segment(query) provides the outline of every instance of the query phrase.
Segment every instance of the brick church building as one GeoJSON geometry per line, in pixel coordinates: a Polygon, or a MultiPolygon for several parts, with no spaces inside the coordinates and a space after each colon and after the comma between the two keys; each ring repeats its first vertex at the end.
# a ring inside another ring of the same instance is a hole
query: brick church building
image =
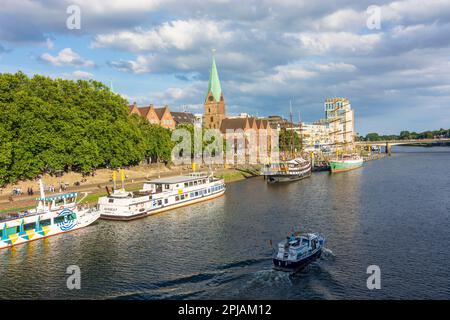
{"type": "Polygon", "coordinates": [[[214,55],[213,57],[208,86],[208,90],[204,104],[204,109],[203,126],[207,129],[218,129],[225,138],[232,138],[238,140],[239,132],[248,133],[253,132],[256,136],[251,139],[251,142],[247,137],[245,140],[245,144],[246,153],[252,152],[258,148],[260,143],[264,143],[269,150],[271,142],[270,138],[271,132],[271,128],[268,121],[264,119],[259,119],[255,117],[226,117],[226,107],[223,92],[221,86],[214,55]]]}

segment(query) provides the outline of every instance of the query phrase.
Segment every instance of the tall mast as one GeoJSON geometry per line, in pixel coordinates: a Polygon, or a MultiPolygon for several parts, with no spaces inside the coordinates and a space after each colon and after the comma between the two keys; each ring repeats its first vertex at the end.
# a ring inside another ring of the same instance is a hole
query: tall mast
{"type": "Polygon", "coordinates": [[[291,137],[290,141],[291,143],[290,149],[291,147],[291,157],[294,158],[294,138],[293,123],[292,108],[291,99],[290,101],[290,115],[291,133],[291,137]]]}

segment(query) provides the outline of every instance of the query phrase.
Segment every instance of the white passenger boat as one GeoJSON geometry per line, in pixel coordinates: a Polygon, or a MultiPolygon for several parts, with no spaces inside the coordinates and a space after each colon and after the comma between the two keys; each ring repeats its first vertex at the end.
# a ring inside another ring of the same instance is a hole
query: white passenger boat
{"type": "Polygon", "coordinates": [[[85,208],[77,202],[78,193],[74,192],[49,196],[45,196],[42,183],[40,180],[40,197],[36,199],[38,203],[35,209],[18,213],[5,214],[0,217],[0,249],[17,245],[55,235],[79,229],[88,226],[97,220],[100,216],[98,209],[85,208]]]}
{"type": "Polygon", "coordinates": [[[101,214],[101,218],[113,220],[130,220],[143,217],[164,211],[169,210],[211,199],[223,195],[226,189],[224,180],[204,173],[191,173],[193,174],[156,179],[144,183],[143,189],[137,192],[128,192],[123,189],[114,191],[112,194],[100,198],[98,203],[101,214]]]}

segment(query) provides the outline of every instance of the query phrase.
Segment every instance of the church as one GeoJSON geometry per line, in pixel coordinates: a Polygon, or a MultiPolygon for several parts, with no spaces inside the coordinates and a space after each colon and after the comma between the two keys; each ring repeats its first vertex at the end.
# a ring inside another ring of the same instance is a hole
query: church
{"type": "Polygon", "coordinates": [[[208,85],[208,91],[204,103],[203,127],[207,129],[218,129],[226,139],[231,138],[238,139],[239,132],[246,134],[245,144],[246,154],[256,152],[262,142],[266,146],[261,150],[269,150],[270,146],[272,130],[267,119],[259,119],[255,117],[245,116],[240,116],[226,117],[226,106],[224,96],[221,85],[214,54],[213,54],[208,85]],[[252,138],[248,138],[250,133],[254,133],[252,138]]]}

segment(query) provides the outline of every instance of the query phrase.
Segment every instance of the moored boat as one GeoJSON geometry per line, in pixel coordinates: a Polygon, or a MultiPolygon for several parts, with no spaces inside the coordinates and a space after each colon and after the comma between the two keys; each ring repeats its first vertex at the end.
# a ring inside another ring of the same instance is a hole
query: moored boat
{"type": "Polygon", "coordinates": [[[100,198],[98,204],[102,219],[117,220],[130,220],[140,218],[168,210],[177,208],[218,197],[224,194],[226,189],[224,180],[205,173],[191,173],[193,174],[176,176],[151,180],[144,183],[143,188],[137,192],[128,192],[123,189],[114,191],[112,194],[100,198]]]}
{"type": "Polygon", "coordinates": [[[97,209],[84,207],[77,201],[78,193],[74,192],[49,196],[45,196],[43,185],[40,180],[40,197],[36,199],[38,203],[35,209],[18,213],[9,214],[0,218],[0,249],[17,245],[71,231],[85,227],[96,221],[100,216],[97,209]]]}
{"type": "Polygon", "coordinates": [[[332,173],[336,173],[341,172],[348,171],[359,168],[363,166],[363,158],[356,154],[352,154],[350,155],[343,155],[341,159],[330,160],[330,169],[332,173]]]}
{"type": "Polygon", "coordinates": [[[274,269],[282,271],[293,272],[298,271],[305,267],[310,263],[320,257],[325,243],[325,238],[319,234],[313,233],[303,233],[296,232],[289,236],[283,241],[278,243],[278,250],[273,258],[274,269]]]}
{"type": "Polygon", "coordinates": [[[303,179],[311,176],[311,172],[312,170],[310,161],[306,160],[301,157],[298,157],[291,160],[271,164],[264,167],[261,174],[264,175],[268,183],[283,182],[295,181],[303,179]]]}

